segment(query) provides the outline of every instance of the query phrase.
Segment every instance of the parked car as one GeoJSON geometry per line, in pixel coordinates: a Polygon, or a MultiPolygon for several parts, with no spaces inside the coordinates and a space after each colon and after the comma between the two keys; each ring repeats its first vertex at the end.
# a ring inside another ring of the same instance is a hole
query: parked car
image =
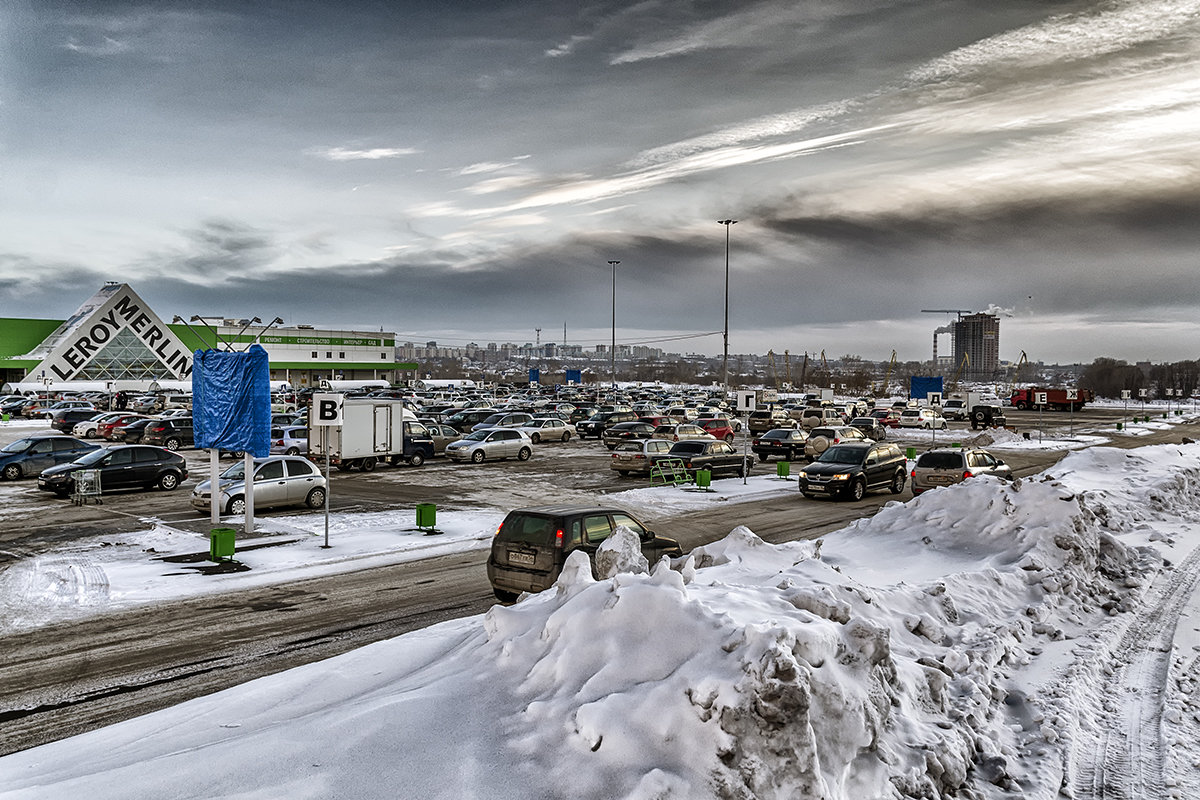
{"type": "Polygon", "coordinates": [[[146,427],[143,437],[143,443],[163,446],[167,449],[174,451],[182,447],[194,447],[194,438],[193,419],[189,416],[159,418],[146,427]]]}
{"type": "Polygon", "coordinates": [[[778,428],[766,432],[759,437],[753,439],[751,449],[761,461],[765,461],[772,457],[778,457],[786,461],[796,461],[803,457],[805,452],[805,444],[809,435],[803,430],[796,428],[778,428]]]}
{"type": "Polygon", "coordinates": [[[461,439],[448,445],[445,450],[445,455],[452,460],[479,463],[491,459],[503,459],[513,457],[523,461],[529,459],[532,454],[532,443],[528,435],[519,429],[498,427],[475,431],[461,439]]]}
{"type": "Polygon", "coordinates": [[[188,476],[188,467],[182,456],[159,447],[137,444],[97,448],[68,463],[47,468],[39,474],[38,488],[64,497],[75,489],[74,471],[79,470],[98,470],[100,474],[99,486],[102,494],[117,489],[152,489],[156,487],[166,491],[175,490],[188,476]]]}
{"type": "Polygon", "coordinates": [[[551,587],[559,576],[568,555],[578,549],[588,554],[595,572],[595,554],[600,544],[620,525],[638,534],[644,555],[651,564],[657,563],[664,555],[674,558],[681,557],[682,551],[677,541],[657,535],[629,513],[617,508],[561,505],[517,509],[508,514],[494,536],[487,564],[487,574],[495,595],[500,601],[511,602],[522,592],[537,592],[551,587]]]}
{"type": "Polygon", "coordinates": [[[674,419],[678,422],[692,422],[698,418],[698,410],[693,407],[679,405],[675,405],[667,408],[663,414],[674,419]]]}
{"type": "Polygon", "coordinates": [[[287,455],[291,456],[308,454],[308,428],[304,426],[286,426],[282,427],[272,427],[270,434],[270,454],[275,455],[287,455]]]}
{"type": "Polygon", "coordinates": [[[901,412],[899,423],[899,427],[908,428],[935,429],[946,429],[948,424],[945,418],[930,408],[908,408],[901,412]]]}
{"type": "Polygon", "coordinates": [[[798,424],[787,412],[781,408],[759,409],[750,413],[748,419],[748,428],[751,435],[764,433],[769,430],[780,428],[794,427],[798,424]]]}
{"type": "Polygon", "coordinates": [[[649,474],[655,459],[668,453],[674,443],[661,439],[636,439],[617,443],[614,447],[610,462],[610,468],[616,471],[619,475],[624,476],[632,473],[643,474],[649,474]]]}
{"type": "Polygon", "coordinates": [[[578,426],[578,423],[588,419],[598,412],[597,408],[593,406],[576,406],[568,415],[567,421],[572,424],[578,426]]]}
{"type": "Polygon", "coordinates": [[[817,458],[832,445],[850,442],[860,442],[867,441],[867,437],[857,428],[849,426],[829,426],[811,430],[805,445],[805,456],[811,462],[817,458]]]}
{"type": "Polygon", "coordinates": [[[742,454],[730,444],[720,440],[696,440],[692,439],[675,442],[668,452],[655,459],[656,462],[664,458],[680,459],[687,470],[693,474],[700,469],[708,469],[713,477],[724,474],[742,477],[751,471],[753,462],[751,458],[742,454]]]}
{"type": "Polygon", "coordinates": [[[134,413],[124,412],[116,417],[99,423],[97,427],[97,437],[111,440],[113,436],[113,431],[118,427],[127,424],[136,419],[145,418],[146,415],[134,413]]]}
{"type": "Polygon", "coordinates": [[[127,444],[141,443],[146,427],[156,420],[152,418],[142,418],[130,421],[126,424],[115,427],[112,432],[111,441],[127,444]]]}
{"type": "Polygon", "coordinates": [[[883,441],[886,437],[886,429],[876,417],[866,416],[852,418],[848,424],[853,427],[857,428],[865,434],[867,438],[877,441],[883,441]]]}
{"type": "Polygon", "coordinates": [[[966,405],[967,401],[959,398],[951,398],[943,401],[941,408],[941,414],[949,420],[962,421],[968,419],[969,410],[966,405]]]}
{"type": "Polygon", "coordinates": [[[846,424],[846,418],[842,410],[829,406],[822,406],[818,407],[807,407],[801,412],[800,426],[810,430],[818,427],[840,425],[846,424]]]}
{"type": "Polygon", "coordinates": [[[654,429],[651,438],[663,439],[674,442],[689,440],[713,440],[717,438],[696,424],[677,423],[673,424],[661,425],[654,429]]]}
{"type": "Polygon", "coordinates": [[[640,420],[635,421],[618,423],[605,430],[603,434],[603,442],[608,449],[613,450],[619,443],[635,440],[642,440],[649,439],[655,430],[655,426],[640,420]]]}
{"type": "Polygon", "coordinates": [[[65,434],[71,434],[79,423],[89,421],[106,413],[91,409],[84,408],[82,409],[67,409],[56,412],[50,420],[50,427],[65,434]]]}
{"type": "MultiPolygon", "coordinates": [[[[315,464],[302,456],[280,456],[276,455],[252,460],[254,510],[286,506],[303,505],[314,510],[323,507],[326,500],[326,481],[315,464]]],[[[218,478],[218,505],[223,514],[236,515],[245,513],[246,482],[245,461],[239,461],[226,469],[218,478]]],[[[191,497],[191,506],[201,513],[208,513],[211,507],[212,481],[203,481],[194,488],[191,497]]]]}
{"type": "Polygon", "coordinates": [[[71,410],[85,410],[98,411],[90,401],[76,400],[62,400],[48,406],[42,407],[37,414],[47,419],[53,419],[57,412],[71,410]]]}
{"type": "Polygon", "coordinates": [[[472,430],[474,426],[497,413],[495,408],[467,408],[456,411],[444,419],[444,423],[464,433],[472,430]]]}
{"type": "Polygon", "coordinates": [[[734,441],[735,436],[735,432],[730,420],[718,418],[700,418],[696,420],[695,424],[713,437],[730,443],[734,441]]]}
{"type": "Polygon", "coordinates": [[[18,439],[0,448],[0,478],[7,480],[14,480],[27,476],[37,475],[46,469],[57,465],[71,462],[88,453],[99,449],[99,446],[73,437],[58,435],[40,435],[18,439]]]}
{"type": "Polygon", "coordinates": [[[126,415],[126,412],[114,411],[116,412],[101,412],[95,415],[90,419],[76,423],[71,432],[75,436],[81,438],[98,438],[98,427],[100,424],[112,421],[126,415]]]}
{"type": "Polygon", "coordinates": [[[877,420],[879,424],[886,428],[894,428],[899,426],[899,416],[900,412],[892,408],[883,408],[874,410],[868,415],[877,420]]]}
{"type": "Polygon", "coordinates": [[[444,454],[445,448],[450,444],[461,439],[463,435],[456,429],[448,424],[442,423],[424,424],[433,443],[435,454],[444,454]]]}
{"type": "Polygon", "coordinates": [[[1006,463],[986,450],[978,448],[939,448],[922,453],[917,459],[911,473],[913,494],[917,495],[933,488],[959,483],[968,478],[980,475],[993,475],[1005,479],[1012,479],[1012,470],[1006,463]]]}
{"type": "Polygon", "coordinates": [[[896,495],[903,492],[906,481],[907,460],[900,448],[893,443],[852,442],[833,445],[827,449],[812,463],[804,467],[798,475],[799,490],[807,498],[821,495],[851,500],[861,500],[868,491],[886,488],[896,495]]]}
{"type": "Polygon", "coordinates": [[[560,418],[554,417],[536,417],[517,427],[522,431],[527,434],[532,442],[536,444],[543,441],[551,441],[568,442],[576,432],[575,426],[569,424],[560,418]]]}
{"type": "Polygon", "coordinates": [[[576,424],[576,428],[580,439],[591,437],[600,439],[607,428],[622,422],[635,421],[638,416],[631,410],[622,410],[620,411],[600,411],[589,418],[576,424]]]}
{"type": "Polygon", "coordinates": [[[490,415],[480,422],[475,424],[472,429],[474,431],[484,430],[496,427],[501,427],[516,428],[521,426],[533,419],[531,414],[523,412],[498,412],[490,415]]]}

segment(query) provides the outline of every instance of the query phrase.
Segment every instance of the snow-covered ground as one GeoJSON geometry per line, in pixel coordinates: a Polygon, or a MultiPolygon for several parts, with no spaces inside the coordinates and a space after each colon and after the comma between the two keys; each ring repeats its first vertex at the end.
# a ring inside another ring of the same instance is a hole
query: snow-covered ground
{"type": "MultiPolygon", "coordinates": [[[[0,798],[355,797],[621,798],[1128,797],[1200,798],[1200,524],[1200,445],[1169,445],[1126,450],[1098,447],[1072,452],[1044,475],[1007,484],[983,478],[896,503],[820,541],[769,546],[744,527],[672,564],[663,561],[644,573],[614,537],[617,561],[632,570],[595,582],[585,564],[572,560],[556,588],[479,616],[442,624],[87,734],[0,758],[0,798]]],[[[380,557],[382,536],[424,545],[438,538],[394,531],[401,521],[365,520],[361,535],[347,519],[335,534],[340,557],[380,557]]],[[[483,511],[478,519],[444,520],[445,547],[482,547],[492,522],[483,511]]],[[[299,568],[286,550],[310,552],[318,539],[312,530],[295,545],[251,551],[244,558],[279,558],[276,575],[299,568]]],[[[155,587],[130,577],[131,595],[186,591],[187,575],[155,587]]],[[[641,492],[674,492],[681,503],[722,502],[707,494],[639,489],[622,498],[635,508],[641,492]]],[[[785,482],[756,477],[735,492],[788,491],[785,482]]]]}

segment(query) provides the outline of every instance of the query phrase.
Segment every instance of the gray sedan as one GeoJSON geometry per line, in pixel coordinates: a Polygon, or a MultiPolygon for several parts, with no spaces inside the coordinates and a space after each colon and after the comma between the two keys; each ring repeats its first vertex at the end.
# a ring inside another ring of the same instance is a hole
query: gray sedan
{"type": "Polygon", "coordinates": [[[448,445],[445,451],[447,457],[455,461],[470,461],[477,464],[489,459],[501,459],[513,457],[523,461],[529,459],[532,454],[532,442],[529,436],[522,431],[515,428],[493,428],[475,431],[461,439],[448,445]]]}

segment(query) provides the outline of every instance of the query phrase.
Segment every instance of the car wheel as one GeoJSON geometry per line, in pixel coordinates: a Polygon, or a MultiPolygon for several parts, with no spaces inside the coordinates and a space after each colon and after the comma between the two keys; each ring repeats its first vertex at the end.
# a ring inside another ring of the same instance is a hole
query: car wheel
{"type": "Polygon", "coordinates": [[[862,500],[866,493],[866,489],[865,482],[861,479],[854,481],[849,492],[849,498],[855,501],[859,501],[862,500]]]}
{"type": "Polygon", "coordinates": [[[896,471],[896,473],[891,484],[890,489],[893,494],[899,494],[903,492],[906,480],[906,476],[903,470],[896,471]]]}
{"type": "Polygon", "coordinates": [[[510,592],[496,588],[493,588],[493,592],[498,601],[505,602],[515,602],[518,596],[515,592],[510,592]]]}
{"type": "Polygon", "coordinates": [[[180,480],[178,473],[172,472],[165,472],[158,480],[157,484],[159,488],[165,491],[171,491],[175,489],[179,486],[180,480]]]}
{"type": "Polygon", "coordinates": [[[764,462],[768,460],[768,455],[764,453],[759,453],[758,458],[760,462],[764,462]]]}
{"type": "Polygon", "coordinates": [[[483,463],[486,457],[485,452],[481,449],[476,449],[471,455],[471,461],[476,464],[483,463]]]}
{"type": "Polygon", "coordinates": [[[628,477],[629,473],[630,475],[629,470],[617,470],[618,475],[623,478],[628,477]]]}
{"type": "Polygon", "coordinates": [[[564,444],[565,443],[569,442],[571,436],[569,431],[565,431],[562,435],[561,440],[564,444]]]}
{"type": "Polygon", "coordinates": [[[540,442],[540,434],[534,433],[530,436],[532,443],[536,444],[540,442]]]}
{"type": "Polygon", "coordinates": [[[323,507],[326,501],[326,493],[324,488],[316,487],[310,491],[305,500],[306,506],[311,509],[315,509],[323,507]]]}
{"type": "Polygon", "coordinates": [[[295,447],[290,447],[285,451],[285,455],[291,456],[295,456],[299,455],[299,449],[295,447]]]}
{"type": "Polygon", "coordinates": [[[369,472],[374,471],[377,461],[374,457],[363,458],[360,464],[360,467],[363,472],[369,472]]]}
{"type": "Polygon", "coordinates": [[[725,442],[730,444],[734,441],[734,437],[733,434],[727,434],[724,438],[725,442]]]}
{"type": "Polygon", "coordinates": [[[340,472],[348,472],[351,468],[351,463],[344,461],[337,464],[336,467],[340,472]]]}
{"type": "Polygon", "coordinates": [[[417,450],[409,459],[408,464],[414,467],[419,467],[423,465],[425,461],[425,457],[423,453],[417,450]]]}
{"type": "Polygon", "coordinates": [[[21,467],[17,464],[8,464],[3,469],[2,473],[0,473],[5,480],[18,480],[22,475],[21,467]]]}
{"type": "Polygon", "coordinates": [[[246,504],[244,497],[239,496],[237,497],[231,498],[227,506],[226,513],[229,515],[241,515],[245,513],[246,504]]]}
{"type": "Polygon", "coordinates": [[[168,450],[173,451],[177,451],[181,444],[180,440],[176,438],[170,438],[165,441],[164,445],[168,450]]]}
{"type": "Polygon", "coordinates": [[[529,460],[531,456],[532,452],[530,448],[526,447],[522,447],[519,451],[517,456],[518,460],[523,461],[529,460]]]}

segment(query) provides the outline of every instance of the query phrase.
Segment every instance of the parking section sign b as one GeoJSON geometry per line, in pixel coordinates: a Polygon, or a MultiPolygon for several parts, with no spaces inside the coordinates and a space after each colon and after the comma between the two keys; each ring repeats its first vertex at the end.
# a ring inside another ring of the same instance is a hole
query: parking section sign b
{"type": "Polygon", "coordinates": [[[312,410],[310,414],[310,425],[315,426],[342,426],[344,418],[344,395],[339,393],[313,393],[312,398],[312,410]]]}

